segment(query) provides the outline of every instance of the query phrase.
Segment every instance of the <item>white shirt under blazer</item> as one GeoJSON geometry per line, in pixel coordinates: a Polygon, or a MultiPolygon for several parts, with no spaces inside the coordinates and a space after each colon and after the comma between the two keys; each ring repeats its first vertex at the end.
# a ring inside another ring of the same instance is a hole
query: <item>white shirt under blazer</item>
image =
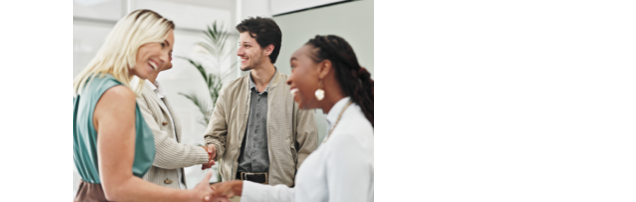
{"type": "MultiPolygon", "coordinates": [[[[366,118],[358,105],[352,103],[345,111],[330,137],[313,152],[307,158],[300,167],[296,176],[294,189],[283,185],[272,186],[260,184],[244,180],[241,202],[264,202],[268,201],[291,202],[339,202],[374,201],[374,133],[372,125],[366,118]]],[[[347,97],[337,102],[327,115],[327,121],[330,129],[336,121],[341,111],[351,98],[347,97]]]]}

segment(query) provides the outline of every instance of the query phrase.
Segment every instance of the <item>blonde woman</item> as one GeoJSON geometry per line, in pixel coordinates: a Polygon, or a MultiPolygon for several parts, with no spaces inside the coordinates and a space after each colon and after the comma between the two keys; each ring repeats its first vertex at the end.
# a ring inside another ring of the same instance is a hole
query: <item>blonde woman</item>
{"type": "Polygon", "coordinates": [[[129,87],[132,76],[138,76],[141,82],[160,67],[166,64],[174,43],[173,22],[150,10],[137,10],[118,21],[95,57],[88,65],[74,80],[74,133],[74,159],[75,165],[82,179],[75,201],[208,201],[211,190],[208,185],[211,172],[192,190],[181,190],[162,187],[141,179],[152,165],[155,154],[155,146],[152,132],[147,125],[135,101],[139,88],[134,91],[129,87]]]}

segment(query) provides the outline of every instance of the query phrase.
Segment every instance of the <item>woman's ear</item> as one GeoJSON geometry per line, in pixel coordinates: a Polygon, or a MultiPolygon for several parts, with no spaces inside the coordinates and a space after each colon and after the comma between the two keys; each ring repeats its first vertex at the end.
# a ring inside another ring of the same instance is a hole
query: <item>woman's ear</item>
{"type": "Polygon", "coordinates": [[[324,79],[329,73],[332,69],[332,64],[330,60],[326,59],[322,61],[319,66],[319,77],[320,79],[324,79]]]}

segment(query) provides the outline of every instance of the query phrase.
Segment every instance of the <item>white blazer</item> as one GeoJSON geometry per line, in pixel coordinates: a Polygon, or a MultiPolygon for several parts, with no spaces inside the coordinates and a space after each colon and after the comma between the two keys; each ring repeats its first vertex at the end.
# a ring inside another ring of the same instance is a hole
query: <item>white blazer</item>
{"type": "MultiPolygon", "coordinates": [[[[358,105],[352,103],[345,111],[329,139],[310,154],[300,167],[296,176],[296,184],[294,189],[283,185],[269,186],[248,181],[244,181],[241,202],[263,202],[268,201],[291,202],[352,202],[361,201],[366,202],[374,200],[374,146],[373,127],[365,117],[358,105]]],[[[348,97],[342,99],[333,106],[327,117],[330,127],[335,123],[338,116],[350,98],[348,97]]]]}

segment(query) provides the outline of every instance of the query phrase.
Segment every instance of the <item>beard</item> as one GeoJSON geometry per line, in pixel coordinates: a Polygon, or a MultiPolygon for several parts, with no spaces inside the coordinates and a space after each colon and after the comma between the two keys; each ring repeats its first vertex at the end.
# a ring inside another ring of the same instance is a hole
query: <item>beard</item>
{"type": "Polygon", "coordinates": [[[240,67],[241,70],[244,71],[249,71],[253,69],[254,69],[254,65],[249,65],[248,63],[248,65],[244,67],[240,67]]]}
{"type": "Polygon", "coordinates": [[[256,68],[257,67],[261,66],[263,58],[263,54],[261,53],[258,54],[260,55],[256,55],[253,57],[249,57],[248,62],[245,67],[241,66],[240,69],[243,71],[249,71],[256,68]]]}

